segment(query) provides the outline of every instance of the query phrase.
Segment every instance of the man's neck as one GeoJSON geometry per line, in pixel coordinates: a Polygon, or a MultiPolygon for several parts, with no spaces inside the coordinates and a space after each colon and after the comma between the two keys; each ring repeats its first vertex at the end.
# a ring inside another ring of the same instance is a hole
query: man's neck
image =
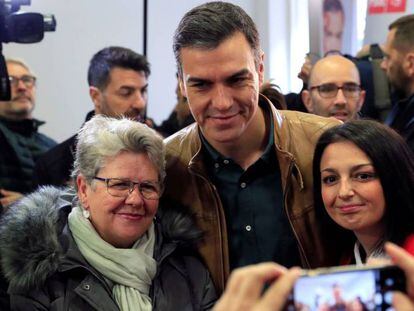
{"type": "Polygon", "coordinates": [[[412,96],[413,94],[414,96],[414,80],[412,83],[408,88],[407,98],[412,96]]]}
{"type": "Polygon", "coordinates": [[[0,117],[4,119],[11,120],[9,121],[14,121],[18,122],[19,121],[28,120],[32,119],[32,116],[30,115],[12,114],[1,114],[0,112],[0,117]]]}
{"type": "Polygon", "coordinates": [[[259,107],[253,119],[243,135],[236,141],[229,143],[215,143],[211,144],[219,153],[226,157],[230,158],[243,168],[245,170],[259,159],[262,155],[266,147],[269,136],[270,124],[269,116],[259,107]]]}

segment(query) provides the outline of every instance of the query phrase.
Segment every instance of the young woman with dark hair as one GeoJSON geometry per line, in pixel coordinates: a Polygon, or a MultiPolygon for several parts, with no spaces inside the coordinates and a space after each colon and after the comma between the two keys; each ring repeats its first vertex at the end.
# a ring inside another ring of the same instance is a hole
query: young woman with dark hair
{"type": "Polygon", "coordinates": [[[399,245],[403,244],[407,236],[414,231],[414,166],[413,155],[403,139],[394,131],[388,127],[374,121],[364,120],[357,120],[348,122],[330,129],[321,136],[315,150],[313,164],[315,210],[318,218],[324,222],[321,229],[336,264],[364,263],[369,257],[380,257],[385,256],[383,246],[385,241],[390,241],[399,245]]]}

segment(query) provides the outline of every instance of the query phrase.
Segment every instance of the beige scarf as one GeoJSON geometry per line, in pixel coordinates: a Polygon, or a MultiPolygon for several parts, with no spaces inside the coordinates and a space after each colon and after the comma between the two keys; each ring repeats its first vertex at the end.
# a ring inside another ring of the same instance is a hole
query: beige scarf
{"type": "Polygon", "coordinates": [[[114,247],[102,239],[96,231],[90,221],[82,215],[82,209],[76,205],[69,215],[69,228],[80,251],[87,261],[92,266],[106,278],[114,283],[112,291],[113,297],[122,311],[133,310],[152,310],[151,298],[149,296],[149,292],[152,281],[156,273],[156,262],[153,258],[155,239],[154,223],[151,225],[146,234],[136,241],[132,248],[128,249],[119,249],[114,247]]]}

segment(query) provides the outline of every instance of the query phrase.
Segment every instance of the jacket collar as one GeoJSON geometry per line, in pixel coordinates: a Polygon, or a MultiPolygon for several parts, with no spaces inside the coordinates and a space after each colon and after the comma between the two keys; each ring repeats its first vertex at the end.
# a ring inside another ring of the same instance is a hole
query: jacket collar
{"type": "MultiPolygon", "coordinates": [[[[273,106],[273,104],[265,96],[259,95],[260,105],[264,106],[271,111],[271,115],[273,119],[274,140],[274,144],[282,175],[282,185],[283,189],[286,189],[288,175],[293,173],[298,182],[300,189],[304,189],[304,182],[298,166],[295,162],[294,156],[290,151],[292,148],[291,134],[291,130],[285,116],[273,106]]],[[[193,156],[189,160],[189,169],[195,173],[205,177],[206,179],[207,173],[204,163],[205,163],[205,157],[202,151],[202,144],[200,138],[199,128],[196,123],[194,123],[180,132],[178,135],[188,135],[190,140],[189,145],[189,154],[193,156]]]]}

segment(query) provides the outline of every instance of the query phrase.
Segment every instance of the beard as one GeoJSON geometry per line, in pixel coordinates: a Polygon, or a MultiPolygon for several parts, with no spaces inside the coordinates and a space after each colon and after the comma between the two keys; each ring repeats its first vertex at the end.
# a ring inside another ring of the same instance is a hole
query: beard
{"type": "Polygon", "coordinates": [[[125,117],[132,120],[140,122],[144,122],[145,120],[145,109],[141,110],[136,108],[127,109],[129,110],[122,112],[117,112],[113,110],[106,100],[101,103],[101,109],[100,113],[106,116],[116,118],[125,117]]]}

